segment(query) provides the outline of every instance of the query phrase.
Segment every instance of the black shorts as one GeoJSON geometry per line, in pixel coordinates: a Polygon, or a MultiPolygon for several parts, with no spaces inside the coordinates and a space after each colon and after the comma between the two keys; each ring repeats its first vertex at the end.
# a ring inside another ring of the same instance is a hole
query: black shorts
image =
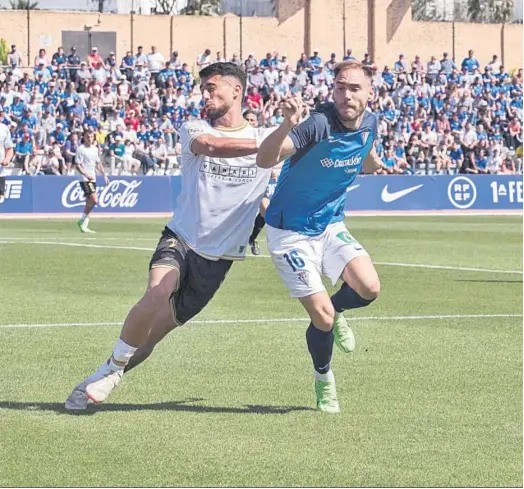
{"type": "Polygon", "coordinates": [[[92,181],[83,181],[79,182],[81,188],[86,198],[92,194],[96,194],[96,182],[92,181]]]}
{"type": "Polygon", "coordinates": [[[174,320],[177,325],[182,325],[198,314],[210,301],[221,285],[233,263],[231,260],[210,260],[200,256],[187,246],[173,231],[166,227],[163,232],[150,262],[149,269],[157,267],[169,267],[179,271],[179,288],[172,293],[169,300],[174,320]]]}

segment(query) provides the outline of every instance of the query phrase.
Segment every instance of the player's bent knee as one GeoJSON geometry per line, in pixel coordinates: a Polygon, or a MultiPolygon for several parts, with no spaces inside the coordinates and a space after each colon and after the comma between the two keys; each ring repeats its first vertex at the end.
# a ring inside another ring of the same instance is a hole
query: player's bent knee
{"type": "Polygon", "coordinates": [[[360,294],[364,299],[369,300],[373,300],[379,297],[381,285],[380,286],[380,281],[377,277],[377,279],[367,283],[363,285],[360,294]]]}
{"type": "Polygon", "coordinates": [[[330,305],[322,305],[316,308],[311,315],[312,323],[319,329],[326,331],[330,331],[333,327],[335,316],[335,312],[333,307],[329,304],[330,305]]]}

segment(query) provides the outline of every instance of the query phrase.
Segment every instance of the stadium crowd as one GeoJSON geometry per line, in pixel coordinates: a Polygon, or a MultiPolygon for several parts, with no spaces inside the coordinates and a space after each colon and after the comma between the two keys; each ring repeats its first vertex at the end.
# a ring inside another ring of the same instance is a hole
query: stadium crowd
{"type": "MultiPolygon", "coordinates": [[[[68,174],[74,171],[74,157],[84,128],[92,128],[110,174],[162,174],[171,172],[177,165],[179,128],[185,120],[206,117],[196,76],[199,70],[216,61],[226,61],[221,53],[207,49],[193,61],[182,59],[177,50],[167,59],[153,46],[148,54],[140,46],[135,54],[129,51],[119,61],[112,51],[105,59],[94,46],[86,59],[81,59],[73,46],[67,54],[61,47],[50,57],[44,48],[40,50],[32,69],[22,69],[22,55],[13,45],[6,66],[0,72],[0,122],[8,126],[16,146],[12,164],[26,174],[68,174]]],[[[496,56],[483,66],[471,50],[459,65],[445,52],[439,61],[435,55],[426,61],[417,56],[411,61],[401,54],[389,65],[377,67],[366,53],[359,61],[373,69],[375,97],[369,106],[379,117],[379,136],[376,147],[390,173],[520,173],[522,168],[523,69],[506,70],[496,56]]],[[[308,113],[317,104],[333,100],[333,69],[340,60],[333,52],[326,61],[317,50],[312,56],[302,55],[298,61],[290,61],[285,53],[269,52],[260,60],[251,52],[244,61],[234,54],[229,61],[242,65],[247,73],[248,84],[244,107],[257,117],[259,125],[272,126],[281,124],[283,99],[301,93],[308,113]]],[[[342,60],[356,59],[349,48],[342,60]]]]}

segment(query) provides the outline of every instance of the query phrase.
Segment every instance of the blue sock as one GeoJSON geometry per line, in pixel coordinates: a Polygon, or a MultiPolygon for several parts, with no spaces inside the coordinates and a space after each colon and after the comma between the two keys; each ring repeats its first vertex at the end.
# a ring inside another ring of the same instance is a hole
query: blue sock
{"type": "Polygon", "coordinates": [[[311,322],[306,332],[306,337],[309,351],[313,361],[314,368],[319,374],[324,374],[330,371],[330,363],[332,355],[334,340],[333,330],[331,329],[328,333],[317,328],[311,322]]]}
{"type": "Polygon", "coordinates": [[[331,298],[333,305],[335,310],[340,313],[345,310],[363,307],[367,306],[375,300],[375,299],[368,300],[363,298],[355,291],[344,282],[341,287],[339,291],[334,294],[331,298]]]}

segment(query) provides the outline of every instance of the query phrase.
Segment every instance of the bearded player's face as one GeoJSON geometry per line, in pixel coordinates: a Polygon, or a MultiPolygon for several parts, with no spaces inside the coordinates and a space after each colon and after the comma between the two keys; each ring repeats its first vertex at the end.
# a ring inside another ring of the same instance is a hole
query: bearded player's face
{"type": "Polygon", "coordinates": [[[242,86],[240,81],[230,76],[212,75],[214,76],[202,79],[200,89],[201,87],[202,96],[205,103],[205,109],[207,116],[210,120],[215,120],[225,115],[234,105],[238,98],[242,96],[242,86]]]}
{"type": "Polygon", "coordinates": [[[355,68],[344,70],[340,72],[335,80],[335,86],[333,94],[335,106],[341,121],[350,122],[359,118],[366,108],[369,101],[372,100],[373,94],[372,80],[366,76],[362,69],[355,68]]]}

